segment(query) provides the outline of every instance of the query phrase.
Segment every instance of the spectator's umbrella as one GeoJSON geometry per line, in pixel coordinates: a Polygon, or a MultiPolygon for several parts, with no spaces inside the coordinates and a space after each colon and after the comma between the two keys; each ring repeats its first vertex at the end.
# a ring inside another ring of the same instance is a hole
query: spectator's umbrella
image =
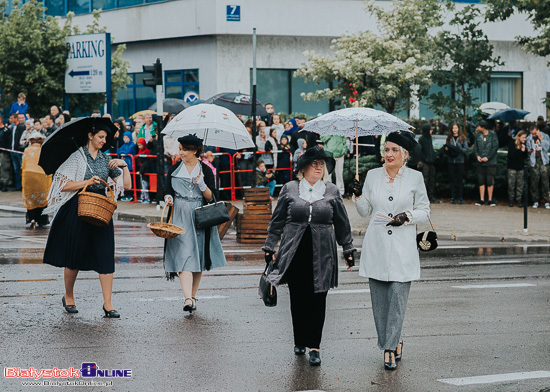
{"type": "Polygon", "coordinates": [[[495,101],[493,102],[488,102],[484,103],[479,107],[479,111],[487,114],[490,115],[494,114],[499,111],[510,108],[507,104],[501,102],[497,102],[495,101]]]}
{"type": "Polygon", "coordinates": [[[189,107],[181,112],[171,120],[161,133],[176,139],[186,135],[193,134],[202,139],[204,145],[227,148],[237,150],[245,148],[253,148],[254,144],[248,132],[243,124],[235,115],[235,114],[226,108],[211,104],[200,104],[189,107]]]}
{"type": "Polygon", "coordinates": [[[130,116],[129,117],[130,119],[134,119],[138,116],[144,116],[147,114],[152,114],[150,115],[156,114],[156,111],[151,110],[149,109],[145,109],[147,110],[142,110],[137,112],[130,116]]]}
{"type": "Polygon", "coordinates": [[[530,113],[521,109],[512,108],[508,108],[497,112],[488,117],[487,120],[496,120],[504,122],[508,122],[516,120],[523,119],[526,115],[530,113]]]}
{"type": "MultiPolygon", "coordinates": [[[[233,113],[242,115],[251,116],[252,110],[252,99],[249,95],[241,93],[221,93],[210,98],[205,101],[206,104],[213,104],[230,109],[233,113]]],[[[265,117],[268,113],[260,102],[256,100],[256,116],[265,117]]]]}
{"type": "Polygon", "coordinates": [[[337,110],[326,114],[309,121],[304,124],[303,130],[313,132],[323,136],[336,135],[346,137],[355,138],[356,148],[356,178],[358,178],[358,136],[385,135],[395,131],[407,131],[412,132],[413,127],[396,117],[385,112],[369,108],[362,108],[356,107],[337,110]]]}
{"type": "Polygon", "coordinates": [[[84,117],[78,118],[64,124],[47,137],[42,146],[38,164],[42,167],[47,175],[56,173],[56,171],[67,158],[80,147],[86,145],[88,138],[88,133],[95,128],[109,129],[112,131],[107,133],[107,142],[104,147],[104,149],[112,148],[113,136],[118,130],[118,129],[109,118],[101,117],[84,117]]]}
{"type": "MultiPolygon", "coordinates": [[[[190,106],[190,104],[181,99],[173,98],[168,98],[163,100],[163,112],[178,113],[190,106]]],[[[156,102],[148,108],[157,113],[157,104],[156,102]]]]}

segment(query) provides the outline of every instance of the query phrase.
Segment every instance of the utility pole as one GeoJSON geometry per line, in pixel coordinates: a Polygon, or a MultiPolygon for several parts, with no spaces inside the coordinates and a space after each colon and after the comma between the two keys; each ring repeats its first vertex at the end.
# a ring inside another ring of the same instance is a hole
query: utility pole
{"type": "Polygon", "coordinates": [[[158,58],[152,66],[143,65],[143,71],[152,74],[153,78],[145,78],[143,81],[144,85],[148,87],[152,87],[154,92],[156,93],[157,113],[157,171],[157,191],[156,195],[159,206],[164,199],[164,148],[163,139],[164,135],[161,132],[163,128],[163,102],[164,98],[163,83],[163,77],[162,64],[158,58]]]}
{"type": "MultiPolygon", "coordinates": [[[[256,104],[257,100],[256,95],[256,36],[256,28],[253,28],[252,44],[253,48],[253,58],[252,81],[252,109],[251,113],[252,119],[252,136],[254,144],[256,141],[257,134],[256,125],[256,104]]],[[[253,160],[253,164],[252,187],[256,187],[256,175],[255,175],[257,156],[257,145],[254,148],[253,160]]]]}

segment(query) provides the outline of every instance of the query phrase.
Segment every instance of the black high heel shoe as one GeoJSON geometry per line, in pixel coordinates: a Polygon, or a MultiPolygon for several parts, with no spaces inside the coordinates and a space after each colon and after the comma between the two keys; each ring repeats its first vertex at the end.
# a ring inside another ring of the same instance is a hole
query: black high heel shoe
{"type": "Polygon", "coordinates": [[[401,340],[398,345],[395,351],[395,359],[396,361],[400,361],[402,358],[403,344],[403,340],[401,340]]]}
{"type": "Polygon", "coordinates": [[[391,370],[395,370],[397,366],[395,359],[395,351],[393,350],[384,350],[384,365],[385,369],[391,370]],[[386,362],[386,354],[388,354],[388,359],[386,362]]]}
{"type": "Polygon", "coordinates": [[[63,306],[65,309],[67,313],[78,313],[78,311],[76,307],[76,305],[67,305],[65,299],[64,295],[62,298],[62,302],[63,306]]]}
{"type": "Polygon", "coordinates": [[[192,298],[185,298],[185,302],[189,301],[187,300],[191,301],[191,304],[185,304],[183,308],[183,311],[188,311],[186,312],[192,313],[193,309],[193,303],[192,298]]]}
{"type": "Polygon", "coordinates": [[[192,303],[193,301],[192,309],[194,312],[197,308],[196,304],[197,300],[195,297],[192,297],[192,303]]]}
{"type": "Polygon", "coordinates": [[[108,318],[120,318],[120,314],[115,310],[114,309],[109,311],[106,310],[104,306],[103,305],[103,310],[105,313],[105,317],[108,318]]]}

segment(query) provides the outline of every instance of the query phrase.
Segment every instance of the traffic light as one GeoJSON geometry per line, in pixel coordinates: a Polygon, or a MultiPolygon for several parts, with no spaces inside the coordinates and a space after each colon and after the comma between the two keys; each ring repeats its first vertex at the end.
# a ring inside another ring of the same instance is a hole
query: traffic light
{"type": "Polygon", "coordinates": [[[156,86],[163,84],[162,65],[159,58],[157,58],[156,62],[151,66],[142,65],[143,71],[152,74],[153,78],[147,78],[143,79],[144,86],[148,87],[152,87],[156,93],[156,86]]]}

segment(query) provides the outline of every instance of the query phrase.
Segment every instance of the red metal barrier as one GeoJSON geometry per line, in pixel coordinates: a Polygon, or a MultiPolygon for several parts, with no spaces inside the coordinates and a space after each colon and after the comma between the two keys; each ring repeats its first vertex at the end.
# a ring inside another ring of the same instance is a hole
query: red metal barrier
{"type": "MultiPolygon", "coordinates": [[[[286,152],[286,153],[290,154],[290,168],[278,168],[268,169],[268,171],[285,171],[290,170],[290,180],[294,179],[293,178],[293,172],[292,168],[293,164],[292,159],[292,153],[289,151],[275,151],[271,154],[277,154],[286,152]]],[[[234,184],[235,181],[235,174],[240,173],[252,172],[255,173],[256,168],[251,169],[239,170],[234,170],[232,176],[234,184]]],[[[252,187],[252,184],[244,186],[238,186],[233,186],[232,193],[232,201],[236,200],[234,195],[236,189],[247,189],[252,187]]],[[[233,158],[237,155],[241,155],[244,153],[234,153],[233,158]]],[[[276,187],[280,187],[284,186],[284,184],[277,184],[276,187]]],[[[267,152],[256,152],[256,154],[263,154],[267,152]]]]}

